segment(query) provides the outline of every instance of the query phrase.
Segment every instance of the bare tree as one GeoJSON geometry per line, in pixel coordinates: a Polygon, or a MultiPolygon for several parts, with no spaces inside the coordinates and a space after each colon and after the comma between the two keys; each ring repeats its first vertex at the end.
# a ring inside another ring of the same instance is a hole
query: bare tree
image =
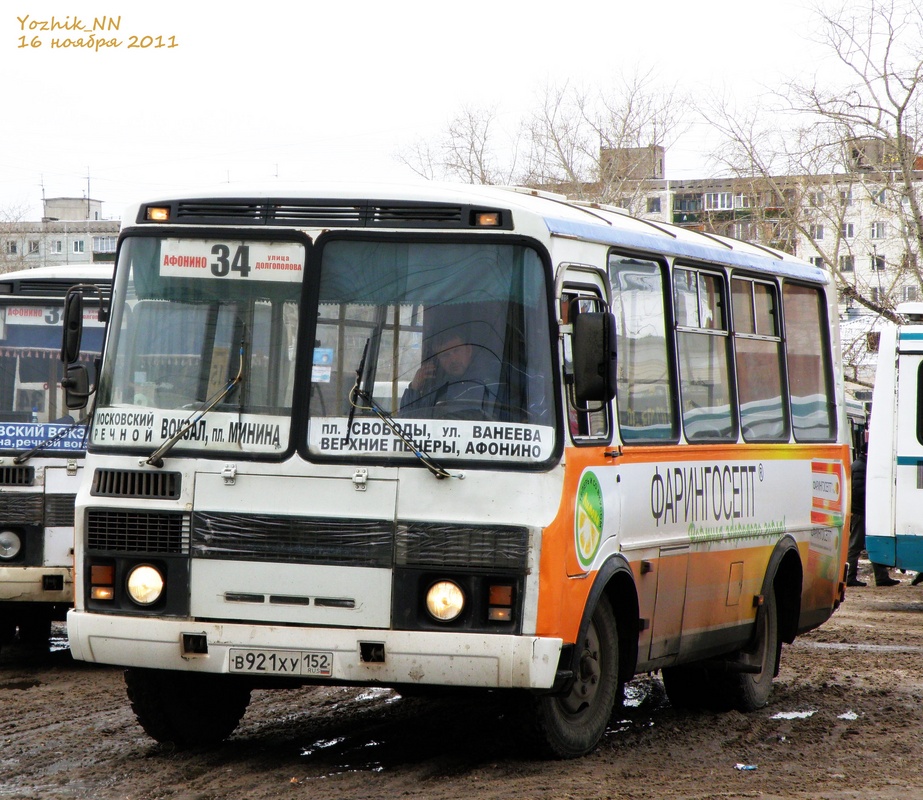
{"type": "MultiPolygon", "coordinates": [[[[816,116],[818,129],[826,131],[829,138],[839,143],[848,170],[862,177],[865,185],[872,185],[879,203],[897,222],[906,247],[905,256],[897,266],[901,279],[910,279],[923,291],[923,277],[918,258],[923,248],[923,217],[918,190],[922,177],[923,160],[916,154],[923,132],[923,6],[919,0],[871,0],[865,7],[818,9],[824,27],[821,42],[834,57],[840,72],[847,78],[839,89],[818,80],[806,85],[792,83],[790,94],[793,108],[816,116]]],[[[856,291],[856,300],[878,312],[892,309],[895,299],[886,293],[878,304],[856,291]]]]}
{"type": "Polygon", "coordinates": [[[435,142],[419,141],[398,154],[398,160],[426,179],[452,179],[477,184],[519,184],[561,192],[577,199],[617,204],[635,211],[636,199],[645,193],[649,179],[663,176],[665,149],[681,134],[688,105],[676,88],[660,89],[652,71],[617,77],[609,86],[589,88],[569,83],[543,86],[531,114],[510,129],[502,129],[498,108],[464,108],[448,122],[445,132],[435,142]]]}
{"type": "Polygon", "coordinates": [[[398,160],[428,180],[454,180],[474,184],[508,184],[514,182],[520,138],[519,131],[508,133],[502,131],[498,122],[498,110],[494,107],[479,107],[465,106],[447,124],[445,132],[434,142],[419,140],[397,154],[398,160]]]}
{"type": "Polygon", "coordinates": [[[597,178],[588,127],[584,123],[580,92],[567,84],[560,86],[546,84],[541,91],[540,100],[526,125],[529,142],[529,150],[527,170],[523,182],[528,185],[553,187],[575,196],[583,197],[585,185],[595,182],[597,178]]]}
{"type": "Polygon", "coordinates": [[[650,179],[663,178],[665,151],[687,128],[688,102],[676,87],[660,88],[652,70],[620,75],[610,85],[588,88],[567,83],[561,86],[547,85],[528,125],[530,145],[526,183],[557,189],[577,198],[622,206],[633,212],[639,212],[638,200],[648,192],[650,179]]]}
{"type": "Polygon", "coordinates": [[[923,134],[920,91],[923,78],[923,11],[920,0],[869,0],[862,6],[840,4],[814,7],[820,23],[818,43],[832,57],[812,80],[795,79],[772,97],[760,99],[763,107],[741,115],[727,103],[715,104],[708,109],[709,122],[724,134],[716,160],[731,177],[764,185],[783,200],[777,216],[779,225],[788,228],[790,242],[802,238],[818,253],[835,277],[843,298],[893,320],[895,307],[909,283],[923,291],[919,254],[923,251],[923,218],[918,190],[923,179],[923,161],[916,153],[923,134]],[[880,231],[853,238],[851,207],[861,200],[871,204],[889,232],[886,238],[880,231]],[[894,241],[896,233],[904,243],[900,257],[890,259],[886,270],[877,268],[883,257],[876,251],[875,237],[894,241]]]}
{"type": "Polygon", "coordinates": [[[28,266],[25,258],[28,242],[24,235],[23,224],[29,208],[25,204],[0,207],[0,274],[16,270],[24,269],[28,266]]]}

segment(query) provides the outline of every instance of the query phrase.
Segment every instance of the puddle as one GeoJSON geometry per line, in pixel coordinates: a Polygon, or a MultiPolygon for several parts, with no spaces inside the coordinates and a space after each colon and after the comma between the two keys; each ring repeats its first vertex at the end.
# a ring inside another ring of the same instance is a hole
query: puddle
{"type": "Polygon", "coordinates": [[[879,645],[859,643],[816,642],[798,639],[790,646],[802,648],[831,650],[854,651],[876,653],[898,652],[903,653],[916,653],[923,652],[923,646],[903,645],[879,645]]]}
{"type": "MultiPolygon", "coordinates": [[[[522,708],[500,697],[404,698],[390,690],[374,688],[341,699],[327,707],[343,719],[340,728],[329,727],[327,734],[301,746],[299,762],[311,768],[311,775],[291,779],[293,783],[304,783],[346,773],[382,773],[434,758],[463,765],[474,765],[488,760],[519,755],[520,722],[516,716],[522,708]]],[[[654,727],[656,714],[669,707],[662,682],[656,678],[642,675],[626,684],[624,707],[612,720],[606,732],[607,736],[635,733],[654,727]]]]}
{"type": "Polygon", "coordinates": [[[9,689],[16,690],[26,690],[35,688],[41,685],[41,682],[37,680],[23,680],[19,681],[12,681],[0,684],[0,690],[5,690],[9,689]]]}
{"type": "Polygon", "coordinates": [[[328,769],[323,777],[352,772],[382,772],[386,769],[378,752],[384,748],[384,742],[374,739],[351,738],[345,736],[332,739],[318,741],[302,749],[301,756],[307,759],[317,760],[316,756],[322,756],[324,761],[328,763],[332,762],[332,769],[328,769]]]}
{"type": "Polygon", "coordinates": [[[810,710],[808,711],[803,711],[781,712],[772,715],[769,719],[779,720],[783,719],[785,720],[808,719],[818,712],[815,710],[810,710]]]}
{"type": "Polygon", "coordinates": [[[49,652],[59,652],[69,650],[69,646],[66,629],[64,623],[53,623],[49,643],[49,652]]]}

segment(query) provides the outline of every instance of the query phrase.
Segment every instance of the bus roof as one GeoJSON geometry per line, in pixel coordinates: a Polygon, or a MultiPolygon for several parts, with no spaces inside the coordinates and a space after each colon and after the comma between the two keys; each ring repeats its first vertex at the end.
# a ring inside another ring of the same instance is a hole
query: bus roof
{"type": "Polygon", "coordinates": [[[108,288],[112,280],[114,263],[101,264],[84,264],[59,265],[14,271],[0,274],[0,297],[6,296],[63,297],[71,286],[80,283],[104,284],[104,294],[108,294],[108,288]]]}
{"type": "Polygon", "coordinates": [[[570,200],[566,196],[527,188],[435,183],[333,183],[269,184],[216,188],[157,198],[131,206],[123,217],[123,228],[144,223],[143,212],[147,206],[175,204],[183,206],[181,224],[261,226],[272,225],[311,228],[410,228],[431,230],[438,227],[472,229],[468,222],[458,223],[463,217],[451,214],[451,205],[509,209],[516,224],[518,211],[539,217],[552,237],[576,238],[607,245],[758,269],[822,283],[830,282],[828,272],[782,251],[760,245],[665,223],[632,217],[621,209],[600,204],[570,200]]]}

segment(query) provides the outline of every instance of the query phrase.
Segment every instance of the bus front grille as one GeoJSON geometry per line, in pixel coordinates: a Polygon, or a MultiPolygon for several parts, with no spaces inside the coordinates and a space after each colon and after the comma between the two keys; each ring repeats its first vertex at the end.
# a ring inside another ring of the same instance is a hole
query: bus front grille
{"type": "Polygon", "coordinates": [[[530,537],[528,528],[517,526],[485,526],[442,523],[402,522],[396,526],[389,520],[338,519],[208,511],[194,513],[192,537],[192,557],[375,567],[448,568],[459,570],[500,570],[524,574],[527,568],[530,537]]]}
{"type": "Polygon", "coordinates": [[[34,484],[35,472],[34,467],[18,466],[4,466],[0,468],[0,485],[5,486],[30,486],[34,484]]]}
{"type": "Polygon", "coordinates": [[[45,500],[45,525],[49,527],[73,527],[75,514],[74,515],[76,494],[60,494],[58,495],[46,495],[45,500]]]}
{"type": "Polygon", "coordinates": [[[229,512],[196,512],[194,516],[192,552],[194,557],[374,567],[391,567],[395,524],[389,520],[336,519],[257,514],[237,514],[229,512]]]}
{"type": "Polygon", "coordinates": [[[86,517],[86,532],[87,548],[92,551],[145,553],[184,554],[189,551],[190,531],[189,515],[182,512],[159,512],[119,511],[99,509],[88,509],[86,517]]]}
{"type": "Polygon", "coordinates": [[[111,469],[95,469],[90,495],[108,497],[122,497],[152,499],[176,499],[180,496],[181,474],[176,472],[163,472],[111,469]]]}
{"type": "Polygon", "coordinates": [[[529,546],[529,528],[514,526],[486,526],[415,522],[405,522],[398,525],[396,544],[396,564],[400,566],[431,568],[452,568],[497,569],[525,572],[529,546]]]}
{"type": "Polygon", "coordinates": [[[0,522],[6,525],[43,525],[43,497],[40,492],[26,493],[0,493],[0,522]]]}

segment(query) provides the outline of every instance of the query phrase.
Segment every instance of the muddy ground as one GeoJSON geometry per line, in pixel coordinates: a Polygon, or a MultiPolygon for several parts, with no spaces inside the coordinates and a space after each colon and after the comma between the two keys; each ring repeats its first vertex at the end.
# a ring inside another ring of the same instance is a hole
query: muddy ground
{"type": "Polygon", "coordinates": [[[57,628],[50,653],[29,652],[13,644],[0,654],[0,799],[236,800],[352,798],[484,798],[488,800],[536,798],[813,798],[881,800],[923,798],[923,586],[911,587],[909,573],[898,587],[850,589],[847,601],[827,624],[783,648],[782,668],[769,707],[750,715],[677,712],[668,705],[657,675],[637,679],[628,688],[628,705],[614,720],[598,751],[583,759],[561,762],[537,762],[523,750],[505,705],[454,699],[402,698],[387,690],[312,688],[281,692],[257,692],[239,729],[223,746],[209,751],[175,752],[148,739],[136,723],[126,699],[121,670],[72,661],[63,629],[57,628]]]}

